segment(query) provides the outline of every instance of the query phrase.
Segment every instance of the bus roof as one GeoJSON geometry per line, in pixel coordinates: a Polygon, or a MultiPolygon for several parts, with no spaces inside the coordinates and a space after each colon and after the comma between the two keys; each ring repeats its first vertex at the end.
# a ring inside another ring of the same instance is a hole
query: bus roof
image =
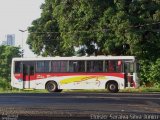
{"type": "Polygon", "coordinates": [[[133,60],[134,61],[135,60],[135,56],[83,56],[79,57],[75,56],[71,57],[61,57],[57,56],[55,57],[42,57],[28,58],[14,58],[11,60],[16,61],[35,61],[50,60],[133,60]]]}

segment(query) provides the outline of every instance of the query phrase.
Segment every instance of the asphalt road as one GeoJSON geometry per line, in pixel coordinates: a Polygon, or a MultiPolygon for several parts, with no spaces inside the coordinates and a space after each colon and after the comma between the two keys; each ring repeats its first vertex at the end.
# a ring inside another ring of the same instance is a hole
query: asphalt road
{"type": "Polygon", "coordinates": [[[51,120],[56,119],[54,120],[63,119],[68,120],[81,119],[85,120],[91,119],[95,120],[100,119],[109,119],[116,120],[133,119],[135,118],[140,120],[144,119],[149,120],[160,120],[160,93],[113,93],[115,94],[107,93],[55,93],[51,94],[47,93],[39,94],[41,93],[31,94],[33,93],[25,94],[0,94],[0,119],[5,120],[29,120],[33,119],[44,120],[50,119],[51,120]]]}

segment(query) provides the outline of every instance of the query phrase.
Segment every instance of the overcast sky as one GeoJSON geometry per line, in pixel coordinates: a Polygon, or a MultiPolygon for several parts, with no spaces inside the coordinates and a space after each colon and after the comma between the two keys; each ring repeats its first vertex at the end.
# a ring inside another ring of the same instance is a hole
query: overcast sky
{"type": "MultiPolygon", "coordinates": [[[[0,44],[4,39],[5,41],[5,35],[8,34],[15,34],[16,46],[21,45],[22,41],[22,33],[18,30],[20,29],[25,30],[31,25],[32,21],[40,17],[41,11],[40,7],[43,2],[44,4],[44,0],[0,0],[0,44]]],[[[24,46],[23,44],[25,51],[25,56],[28,57],[33,57],[33,53],[32,55],[28,48],[28,47],[25,43],[25,42],[27,38],[28,33],[26,31],[23,35],[23,40],[24,46]]]]}

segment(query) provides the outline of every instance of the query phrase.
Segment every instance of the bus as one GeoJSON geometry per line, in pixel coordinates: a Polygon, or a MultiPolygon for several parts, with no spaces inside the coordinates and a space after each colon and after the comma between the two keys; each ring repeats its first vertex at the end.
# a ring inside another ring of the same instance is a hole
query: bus
{"type": "Polygon", "coordinates": [[[22,89],[45,89],[51,92],[60,92],[64,89],[106,89],[110,92],[115,93],[122,89],[129,88],[137,88],[139,85],[138,75],[137,74],[138,70],[137,61],[135,56],[88,56],[90,57],[84,56],[80,57],[75,56],[71,57],[51,57],[29,58],[12,58],[11,77],[11,86],[15,88],[22,89]]]}

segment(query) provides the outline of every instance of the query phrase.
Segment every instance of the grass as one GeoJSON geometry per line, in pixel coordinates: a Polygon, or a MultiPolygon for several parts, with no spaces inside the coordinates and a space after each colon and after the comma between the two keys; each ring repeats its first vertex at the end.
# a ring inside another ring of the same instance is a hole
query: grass
{"type": "Polygon", "coordinates": [[[133,88],[129,88],[121,90],[119,91],[122,92],[126,92],[139,93],[147,93],[160,92],[160,88],[150,87],[140,87],[136,89],[133,88]]]}
{"type": "Polygon", "coordinates": [[[0,89],[0,93],[48,93],[48,91],[46,90],[27,90],[15,89],[11,89],[13,90],[9,89],[5,90],[4,89],[0,89]]]}
{"type": "MultiPolygon", "coordinates": [[[[129,88],[121,90],[118,92],[125,93],[152,93],[159,92],[160,94],[160,88],[150,87],[140,87],[136,89],[132,88],[129,88]]],[[[30,89],[26,90],[22,90],[13,88],[11,91],[11,89],[3,90],[5,89],[0,89],[0,93],[48,93],[48,91],[46,90],[28,90],[30,89]]],[[[89,93],[107,93],[107,90],[96,90],[93,89],[89,90],[63,90],[63,92],[69,92],[73,93],[74,91],[74,93],[78,92],[89,93]]]]}
{"type": "MultiPolygon", "coordinates": [[[[119,91],[119,92],[124,93],[151,93],[160,92],[160,88],[148,87],[141,87],[136,89],[134,88],[127,88],[119,91]]],[[[97,93],[106,93],[109,91],[105,90],[64,90],[64,92],[79,92],[90,93],[88,92],[97,93]]]]}

